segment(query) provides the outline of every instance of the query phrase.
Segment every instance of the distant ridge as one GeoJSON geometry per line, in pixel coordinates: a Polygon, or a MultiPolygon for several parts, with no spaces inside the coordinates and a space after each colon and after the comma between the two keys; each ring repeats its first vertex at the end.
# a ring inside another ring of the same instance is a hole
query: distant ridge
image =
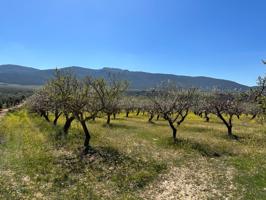
{"type": "MultiPolygon", "coordinates": [[[[70,67],[60,68],[63,70],[71,70],[79,78],[87,76],[107,78],[110,74],[114,74],[117,78],[129,81],[130,85],[130,89],[135,90],[146,90],[156,86],[162,82],[169,81],[175,82],[178,86],[186,88],[195,87],[204,90],[210,90],[214,88],[224,90],[237,90],[244,91],[249,89],[249,87],[232,81],[201,76],[195,77],[187,76],[183,76],[168,74],[154,73],[140,72],[136,72],[114,68],[90,69],[81,67],[74,66],[70,67]]],[[[5,65],[0,65],[0,83],[10,84],[29,85],[34,85],[39,86],[45,84],[53,75],[54,69],[41,70],[35,68],[22,66],[18,65],[7,64],[5,65]]]]}

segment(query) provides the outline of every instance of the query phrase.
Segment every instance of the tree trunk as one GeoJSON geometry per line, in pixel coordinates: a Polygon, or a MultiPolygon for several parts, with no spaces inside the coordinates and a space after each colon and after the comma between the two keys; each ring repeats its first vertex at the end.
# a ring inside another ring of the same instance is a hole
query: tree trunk
{"type": "Polygon", "coordinates": [[[177,130],[174,125],[172,121],[168,120],[168,122],[171,128],[173,133],[172,132],[173,136],[172,134],[174,142],[178,141],[177,140],[176,138],[177,130]]]}
{"type": "Polygon", "coordinates": [[[53,121],[53,125],[56,126],[57,125],[57,121],[59,117],[56,117],[53,121]]]}
{"type": "Polygon", "coordinates": [[[232,130],[232,126],[228,125],[230,126],[227,126],[228,132],[228,136],[231,137],[233,136],[232,130]]]}
{"type": "Polygon", "coordinates": [[[57,123],[57,122],[61,115],[62,114],[57,112],[56,111],[55,116],[53,123],[56,127],[57,123]]]}
{"type": "Polygon", "coordinates": [[[49,115],[45,113],[43,114],[42,114],[46,121],[49,122],[50,122],[50,120],[48,116],[49,115]]]}
{"type": "Polygon", "coordinates": [[[84,148],[84,153],[87,154],[89,149],[90,149],[90,145],[89,142],[90,144],[90,139],[91,137],[89,131],[87,127],[86,122],[87,121],[83,120],[79,122],[81,123],[85,136],[84,144],[85,150],[84,148]]]}
{"type": "Polygon", "coordinates": [[[126,112],[126,116],[128,119],[129,115],[129,112],[126,112]]]}
{"type": "Polygon", "coordinates": [[[113,118],[115,121],[116,117],[116,114],[113,114],[113,118]]]}
{"type": "Polygon", "coordinates": [[[257,114],[254,114],[251,119],[252,120],[256,118],[257,114]]]}
{"type": "Polygon", "coordinates": [[[140,110],[137,110],[136,116],[138,116],[140,112],[140,110]]]}
{"type": "Polygon", "coordinates": [[[228,132],[228,134],[229,138],[230,138],[234,140],[238,140],[240,138],[238,136],[233,134],[232,128],[234,127],[231,126],[227,126],[228,132]]]}
{"type": "Polygon", "coordinates": [[[111,116],[112,115],[108,114],[107,115],[107,123],[109,126],[111,119],[110,115],[111,116]]]}
{"type": "Polygon", "coordinates": [[[177,141],[176,136],[177,131],[175,127],[173,130],[172,128],[173,132],[173,139],[175,143],[177,141]]]}
{"type": "Polygon", "coordinates": [[[202,119],[202,112],[200,112],[199,115],[202,119]]]}
{"type": "Polygon", "coordinates": [[[153,114],[150,114],[150,117],[148,121],[149,122],[151,123],[154,116],[153,114]]]}
{"type": "Polygon", "coordinates": [[[68,133],[69,128],[70,130],[71,124],[75,118],[73,117],[69,117],[71,118],[66,117],[66,119],[63,130],[65,135],[69,134],[68,133]]]}
{"type": "Polygon", "coordinates": [[[160,116],[161,115],[157,115],[157,122],[159,120],[160,116]]]}
{"type": "Polygon", "coordinates": [[[233,115],[230,115],[229,120],[229,122],[227,126],[228,130],[228,136],[233,139],[237,140],[240,138],[238,136],[233,134],[232,130],[233,126],[232,123],[233,115]]]}
{"type": "Polygon", "coordinates": [[[229,115],[229,121],[227,122],[225,118],[223,116],[221,112],[216,108],[217,112],[217,116],[221,119],[226,126],[228,130],[228,136],[233,139],[237,139],[239,138],[235,135],[233,135],[232,130],[233,125],[232,123],[233,117],[233,115],[229,115]]]}
{"type": "Polygon", "coordinates": [[[209,114],[205,112],[205,121],[208,122],[210,121],[210,119],[208,115],[209,114]]]}

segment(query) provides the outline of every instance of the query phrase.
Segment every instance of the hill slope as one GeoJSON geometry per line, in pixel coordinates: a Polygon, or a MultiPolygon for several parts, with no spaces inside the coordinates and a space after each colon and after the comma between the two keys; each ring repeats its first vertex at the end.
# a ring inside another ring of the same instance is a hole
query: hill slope
{"type": "MultiPolygon", "coordinates": [[[[226,90],[246,90],[250,87],[243,85],[239,84],[235,82],[226,80],[212,78],[199,76],[200,77],[181,76],[169,74],[165,74],[141,72],[133,72],[131,71],[112,68],[94,69],[85,68],[79,67],[67,67],[62,70],[70,70],[77,75],[77,77],[81,78],[85,76],[101,77],[105,78],[109,76],[110,74],[114,74],[117,78],[121,79],[128,80],[130,84],[130,89],[139,90],[143,90],[151,88],[165,81],[171,81],[175,82],[178,86],[187,88],[190,87],[196,87],[201,89],[208,90],[215,88],[226,90]]],[[[0,65],[0,83],[14,84],[27,85],[42,85],[53,76],[54,69],[43,70],[27,67],[15,65],[0,65]]]]}

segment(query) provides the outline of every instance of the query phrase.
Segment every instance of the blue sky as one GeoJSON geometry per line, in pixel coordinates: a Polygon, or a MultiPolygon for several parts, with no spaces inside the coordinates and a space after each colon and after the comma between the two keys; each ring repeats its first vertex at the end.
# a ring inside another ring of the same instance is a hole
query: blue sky
{"type": "Polygon", "coordinates": [[[42,68],[49,68],[75,65],[92,68],[113,67],[132,70],[197,76],[202,75],[233,80],[248,85],[255,85],[257,77],[264,74],[266,70],[266,66],[263,66],[260,60],[266,57],[266,0],[149,0],[6,0],[0,0],[0,64],[10,63],[42,68]]]}

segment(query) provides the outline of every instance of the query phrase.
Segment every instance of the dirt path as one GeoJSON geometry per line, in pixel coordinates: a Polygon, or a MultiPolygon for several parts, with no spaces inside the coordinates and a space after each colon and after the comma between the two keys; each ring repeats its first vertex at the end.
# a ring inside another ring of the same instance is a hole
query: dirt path
{"type": "Polygon", "coordinates": [[[141,194],[143,198],[149,200],[161,200],[165,199],[170,200],[195,200],[202,199],[200,200],[215,199],[227,199],[225,200],[234,199],[232,195],[236,190],[235,186],[234,186],[232,181],[234,174],[234,169],[227,167],[218,165],[214,168],[204,159],[197,161],[197,164],[192,162],[190,166],[182,167],[173,167],[168,174],[161,175],[159,181],[147,187],[145,192],[141,194]]]}
{"type": "Polygon", "coordinates": [[[16,106],[9,108],[4,109],[0,109],[0,118],[4,117],[9,111],[20,108],[21,107],[25,104],[23,103],[21,104],[20,104],[16,106]]]}
{"type": "Polygon", "coordinates": [[[10,109],[3,109],[1,110],[0,111],[0,118],[4,117],[6,115],[9,110],[10,109]]]}

